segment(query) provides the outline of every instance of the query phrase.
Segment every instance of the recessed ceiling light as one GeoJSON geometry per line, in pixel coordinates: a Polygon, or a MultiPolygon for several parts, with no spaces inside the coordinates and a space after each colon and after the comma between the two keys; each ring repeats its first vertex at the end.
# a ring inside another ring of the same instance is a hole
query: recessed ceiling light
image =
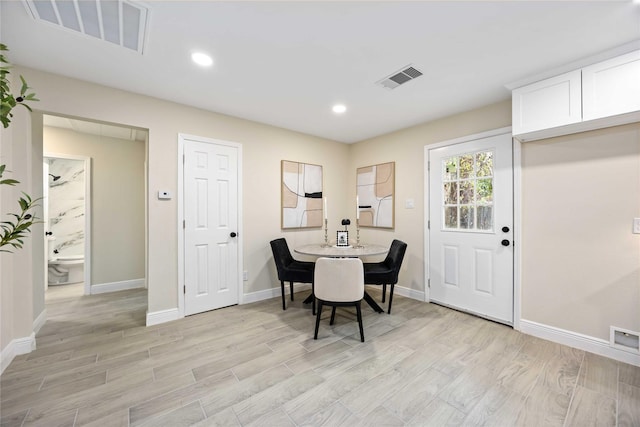
{"type": "Polygon", "coordinates": [[[197,64],[204,67],[209,66],[211,66],[213,62],[213,59],[208,55],[204,53],[200,52],[196,52],[191,55],[193,61],[197,64]]]}
{"type": "Polygon", "coordinates": [[[338,105],[334,105],[332,109],[334,113],[341,114],[345,112],[346,110],[346,106],[341,104],[336,104],[338,105]]]}

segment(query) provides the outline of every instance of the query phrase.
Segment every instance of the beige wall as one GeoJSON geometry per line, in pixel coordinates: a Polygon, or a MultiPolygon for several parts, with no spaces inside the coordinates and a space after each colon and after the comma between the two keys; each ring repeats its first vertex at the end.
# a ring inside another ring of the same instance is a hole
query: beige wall
{"type": "Polygon", "coordinates": [[[289,159],[324,165],[325,191],[332,200],[333,211],[337,214],[345,209],[346,199],[343,189],[343,176],[347,167],[348,146],[335,142],[249,121],[213,113],[173,103],[29,69],[16,68],[16,73],[22,73],[41,101],[37,105],[38,111],[149,129],[148,156],[149,249],[148,260],[149,313],[177,308],[177,233],[167,230],[175,230],[177,223],[177,199],[159,201],[155,196],[158,190],[166,189],[177,195],[177,148],[178,132],[237,142],[243,145],[243,191],[244,269],[248,271],[249,281],[244,284],[245,293],[268,289],[277,286],[274,269],[270,260],[269,240],[284,234],[292,245],[321,240],[322,230],[282,232],[280,228],[280,160],[289,159]]]}
{"type": "Polygon", "coordinates": [[[608,340],[610,325],[640,332],[640,235],[632,234],[632,219],[640,216],[640,123],[522,144],[522,245],[522,318],[528,320],[598,338],[608,340]]]}
{"type": "MultiPolygon", "coordinates": [[[[389,242],[396,237],[408,242],[408,251],[401,275],[401,284],[419,293],[424,291],[424,146],[431,144],[510,125],[511,115],[510,102],[506,101],[350,145],[318,138],[29,69],[21,69],[23,73],[42,101],[37,105],[42,111],[128,125],[149,130],[148,160],[149,248],[148,260],[149,312],[177,308],[177,235],[171,231],[177,222],[176,199],[162,203],[153,196],[160,189],[177,190],[177,136],[179,132],[241,143],[243,148],[243,216],[244,268],[250,275],[244,286],[245,294],[278,286],[267,241],[284,234],[292,246],[322,240],[323,230],[283,232],[280,228],[280,160],[285,159],[324,165],[324,190],[330,201],[331,218],[330,232],[335,232],[339,218],[354,216],[356,167],[391,161],[396,161],[396,230],[362,230],[362,240],[389,242]],[[405,209],[406,199],[414,199],[415,209],[405,209]]],[[[604,339],[608,338],[608,326],[617,322],[620,327],[638,330],[639,299],[638,294],[638,235],[630,235],[631,217],[640,216],[638,180],[638,131],[636,125],[523,145],[523,243],[522,310],[525,319],[604,339]],[[551,224],[547,211],[556,207],[552,200],[558,201],[562,209],[558,222],[551,224]],[[587,213],[577,220],[572,213],[583,211],[587,213]],[[610,190],[623,185],[625,193],[610,190]],[[549,247],[554,247],[555,257],[548,255],[549,247]],[[588,265],[593,277],[583,274],[588,265]],[[563,231],[558,223],[569,228],[563,231]]],[[[3,268],[2,311],[13,302],[23,304],[24,288],[31,288],[30,275],[16,279],[16,271],[23,271],[21,261],[15,261],[13,267],[13,288],[5,291],[6,275],[3,268]]],[[[39,301],[30,301],[27,315],[11,307],[14,339],[30,329],[32,317],[38,315],[39,301]]],[[[13,143],[12,159],[29,170],[19,159],[25,148],[13,143]]],[[[38,141],[34,140],[33,163],[41,162],[37,152],[38,141]]],[[[29,128],[29,118],[23,118],[22,131],[29,128]]],[[[40,296],[36,293],[31,298],[38,300],[40,296]]]]}
{"type": "MultiPolygon", "coordinates": [[[[36,239],[26,238],[22,249],[12,253],[0,252],[0,341],[3,352],[13,339],[31,337],[34,326],[34,321],[44,309],[44,272],[43,263],[44,239],[36,239]],[[38,268],[34,268],[34,262],[40,262],[38,268]]],[[[42,182],[42,166],[38,170],[34,169],[33,150],[31,143],[31,117],[24,109],[18,108],[14,111],[14,118],[9,128],[0,130],[0,164],[7,164],[4,178],[17,179],[21,183],[13,187],[5,185],[0,186],[0,210],[3,220],[10,220],[6,213],[19,211],[17,201],[24,191],[34,199],[41,197],[41,193],[33,189],[32,182],[42,182]]],[[[31,229],[33,235],[43,236],[42,224],[35,224],[31,229]]],[[[36,207],[35,212],[37,217],[42,217],[42,210],[36,207]]],[[[18,75],[12,71],[12,78],[18,75]]]]}
{"type": "Polygon", "coordinates": [[[400,276],[401,286],[408,287],[415,291],[424,292],[425,275],[424,268],[424,208],[425,200],[424,177],[424,150],[426,145],[440,142],[499,128],[510,126],[511,120],[511,104],[510,100],[405,129],[358,143],[351,146],[350,163],[348,170],[348,191],[355,201],[355,171],[359,167],[392,161],[396,161],[395,212],[395,230],[362,229],[361,234],[362,240],[389,243],[395,238],[405,241],[408,245],[400,276]],[[413,199],[415,208],[411,209],[405,207],[406,199],[413,199]]]}
{"type": "Polygon", "coordinates": [[[44,127],[44,153],[68,154],[91,157],[91,263],[92,285],[140,279],[145,278],[145,249],[144,245],[145,233],[145,189],[144,184],[145,142],[133,141],[81,133],[72,130],[53,127],[44,127]]]}

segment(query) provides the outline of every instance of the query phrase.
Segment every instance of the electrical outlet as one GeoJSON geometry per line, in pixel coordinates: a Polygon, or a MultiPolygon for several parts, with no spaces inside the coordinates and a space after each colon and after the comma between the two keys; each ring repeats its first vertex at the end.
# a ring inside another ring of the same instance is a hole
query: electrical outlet
{"type": "Polygon", "coordinates": [[[243,271],[243,281],[248,281],[248,273],[247,271],[243,271]]]}
{"type": "Polygon", "coordinates": [[[633,223],[633,233],[636,234],[640,234],[640,218],[634,218],[633,223]]]}

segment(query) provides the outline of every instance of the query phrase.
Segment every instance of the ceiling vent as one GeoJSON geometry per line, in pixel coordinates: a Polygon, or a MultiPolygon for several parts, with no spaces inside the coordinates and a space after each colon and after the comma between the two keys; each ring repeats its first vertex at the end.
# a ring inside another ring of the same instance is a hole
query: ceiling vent
{"type": "Polygon", "coordinates": [[[34,19],[43,21],[118,45],[131,50],[143,53],[148,13],[148,9],[130,1],[120,0],[26,0],[26,4],[34,19]]]}
{"type": "Polygon", "coordinates": [[[409,65],[375,83],[387,89],[394,89],[399,86],[418,77],[424,74],[411,65],[409,65]]]}

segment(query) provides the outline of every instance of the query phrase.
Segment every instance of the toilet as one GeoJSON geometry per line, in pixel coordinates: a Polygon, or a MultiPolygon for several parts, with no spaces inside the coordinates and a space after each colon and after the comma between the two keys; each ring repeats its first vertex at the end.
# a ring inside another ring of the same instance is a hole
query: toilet
{"type": "Polygon", "coordinates": [[[50,258],[48,262],[48,285],[61,285],[82,282],[84,279],[84,257],[81,255],[69,255],[65,256],[58,256],[54,258],[50,258]]]}
{"type": "Polygon", "coordinates": [[[57,239],[53,236],[49,235],[47,238],[48,268],[48,285],[61,285],[77,283],[84,281],[84,255],[59,255],[54,249],[53,242],[57,239]]]}

